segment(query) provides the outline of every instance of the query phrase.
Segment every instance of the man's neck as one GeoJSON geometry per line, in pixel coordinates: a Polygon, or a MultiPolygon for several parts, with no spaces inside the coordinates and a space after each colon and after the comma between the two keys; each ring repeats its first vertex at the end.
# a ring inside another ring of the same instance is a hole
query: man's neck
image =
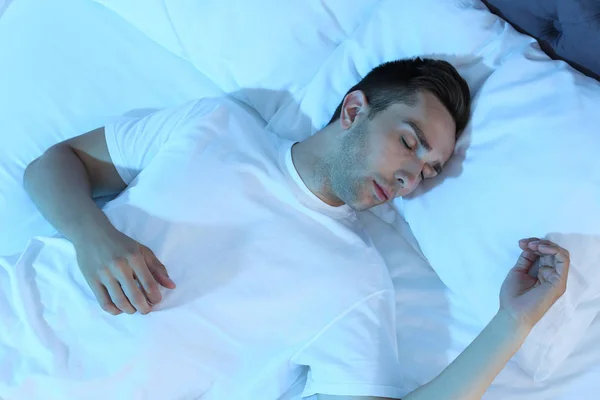
{"type": "Polygon", "coordinates": [[[318,198],[328,205],[336,207],[345,204],[332,194],[328,168],[326,162],[328,152],[331,144],[322,130],[315,135],[293,145],[291,150],[292,162],[298,174],[308,189],[318,198]]]}

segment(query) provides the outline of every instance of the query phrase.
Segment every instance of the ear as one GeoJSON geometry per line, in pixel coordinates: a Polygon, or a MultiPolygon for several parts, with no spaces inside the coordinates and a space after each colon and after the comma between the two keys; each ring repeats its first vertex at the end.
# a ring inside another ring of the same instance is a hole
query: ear
{"type": "Polygon", "coordinates": [[[366,96],[363,91],[359,90],[355,90],[347,94],[344,99],[342,106],[340,117],[340,123],[344,129],[348,129],[351,127],[359,113],[368,113],[368,106],[366,96]]]}

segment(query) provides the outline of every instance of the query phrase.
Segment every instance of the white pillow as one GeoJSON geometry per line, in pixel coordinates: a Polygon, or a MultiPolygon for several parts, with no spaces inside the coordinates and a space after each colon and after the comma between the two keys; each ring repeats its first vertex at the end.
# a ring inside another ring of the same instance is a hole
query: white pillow
{"type": "Polygon", "coordinates": [[[55,143],[98,127],[121,114],[137,108],[161,108],[182,103],[196,97],[221,95],[222,91],[187,62],[183,61],[153,42],[120,18],[94,2],[83,2],[76,0],[65,0],[62,7],[56,7],[50,2],[21,0],[11,3],[0,20],[0,60],[11,60],[0,64],[0,192],[0,256],[20,252],[30,238],[37,235],[52,235],[55,231],[37,211],[22,187],[22,177],[26,165],[55,143]]]}
{"type": "Polygon", "coordinates": [[[306,88],[292,97],[275,115],[269,122],[268,128],[288,138],[299,140],[319,130],[327,123],[346,92],[374,67],[387,61],[418,56],[429,56],[446,60],[453,64],[466,79],[472,91],[476,91],[482,83],[501,62],[504,57],[516,48],[525,46],[531,39],[517,33],[498,17],[492,14],[479,1],[441,0],[400,1],[388,0],[380,3],[369,20],[362,24],[352,36],[338,47],[306,88]]]}
{"type": "Polygon", "coordinates": [[[0,0],[0,17],[2,16],[5,10],[8,6],[12,0],[0,0]]]}
{"type": "Polygon", "coordinates": [[[126,1],[116,0],[94,0],[112,10],[118,14],[150,38],[176,55],[183,58],[187,58],[187,55],[178,36],[172,24],[167,6],[167,1],[163,0],[130,0],[126,1]]]}
{"type": "Polygon", "coordinates": [[[120,0],[97,0],[115,11],[149,36],[175,53],[193,62],[196,67],[225,91],[253,106],[265,120],[269,119],[287,98],[308,83],[336,47],[357,28],[362,21],[367,19],[378,0],[264,0],[258,1],[236,0],[164,0],[124,2],[120,0]],[[256,90],[247,94],[244,89],[263,89],[262,93],[256,90]]]}
{"type": "Polygon", "coordinates": [[[564,62],[552,61],[535,44],[510,56],[487,80],[475,100],[470,128],[459,141],[454,155],[440,178],[429,182],[413,196],[402,200],[405,217],[430,264],[453,293],[457,293],[483,323],[487,322],[497,310],[499,289],[508,271],[514,264],[520,252],[516,241],[529,236],[547,237],[565,245],[571,252],[573,261],[567,292],[536,327],[515,359],[537,381],[548,378],[578,342],[598,311],[585,306],[600,290],[599,251],[600,243],[600,165],[597,161],[600,148],[599,125],[600,84],[568,67],[564,62]]]}

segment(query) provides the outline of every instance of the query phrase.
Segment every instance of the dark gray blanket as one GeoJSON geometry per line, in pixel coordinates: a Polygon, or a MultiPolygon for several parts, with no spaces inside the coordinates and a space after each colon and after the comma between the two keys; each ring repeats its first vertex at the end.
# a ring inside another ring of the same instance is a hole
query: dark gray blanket
{"type": "Polygon", "coordinates": [[[513,25],[518,30],[536,38],[539,42],[542,49],[553,58],[567,61],[574,67],[600,81],[600,0],[482,0],[491,10],[513,25]]]}

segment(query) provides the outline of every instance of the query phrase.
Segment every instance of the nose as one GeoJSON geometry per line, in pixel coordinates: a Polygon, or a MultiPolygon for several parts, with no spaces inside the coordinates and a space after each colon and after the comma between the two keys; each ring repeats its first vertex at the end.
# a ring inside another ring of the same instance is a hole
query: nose
{"type": "Polygon", "coordinates": [[[419,158],[415,157],[405,164],[399,169],[395,175],[396,178],[401,191],[405,194],[412,192],[416,188],[420,181],[421,172],[423,169],[425,162],[419,158]]]}
{"type": "Polygon", "coordinates": [[[417,186],[418,182],[418,176],[416,175],[405,172],[403,172],[396,175],[396,178],[400,188],[400,190],[409,192],[413,190],[417,186]]]}

